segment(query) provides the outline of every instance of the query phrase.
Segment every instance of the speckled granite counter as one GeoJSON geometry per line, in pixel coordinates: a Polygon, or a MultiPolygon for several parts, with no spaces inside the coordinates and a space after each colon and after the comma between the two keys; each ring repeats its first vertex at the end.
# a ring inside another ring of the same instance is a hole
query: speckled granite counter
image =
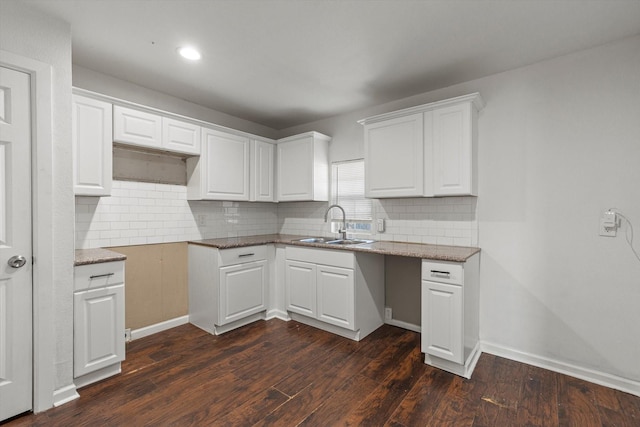
{"type": "Polygon", "coordinates": [[[352,245],[346,246],[321,243],[303,243],[298,240],[309,236],[305,236],[282,234],[269,234],[243,237],[210,239],[191,241],[189,243],[224,249],[257,245],[272,244],[282,244],[313,247],[328,249],[343,250],[419,258],[444,261],[464,262],[476,253],[480,252],[481,248],[410,243],[383,241],[379,241],[369,244],[352,245]]]}
{"type": "Polygon", "coordinates": [[[81,249],[75,250],[75,260],[74,265],[76,266],[109,262],[126,260],[126,256],[122,254],[110,250],[99,248],[93,249],[81,249]]]}

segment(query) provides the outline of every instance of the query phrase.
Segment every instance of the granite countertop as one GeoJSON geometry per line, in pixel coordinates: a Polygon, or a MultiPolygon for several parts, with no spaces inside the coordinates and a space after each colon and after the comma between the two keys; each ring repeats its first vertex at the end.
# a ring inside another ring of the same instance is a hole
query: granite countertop
{"type": "Polygon", "coordinates": [[[403,256],[441,261],[464,262],[476,253],[480,252],[480,248],[472,247],[453,246],[382,241],[377,241],[373,243],[347,246],[337,245],[331,245],[323,243],[302,243],[299,239],[313,236],[306,236],[282,234],[270,234],[241,237],[209,239],[192,241],[188,243],[224,249],[267,244],[282,244],[340,250],[374,253],[385,255],[403,256]]]}
{"type": "Polygon", "coordinates": [[[74,266],[76,266],[101,263],[126,260],[126,256],[122,254],[106,249],[99,248],[92,249],[79,249],[75,250],[75,259],[74,266]]]}

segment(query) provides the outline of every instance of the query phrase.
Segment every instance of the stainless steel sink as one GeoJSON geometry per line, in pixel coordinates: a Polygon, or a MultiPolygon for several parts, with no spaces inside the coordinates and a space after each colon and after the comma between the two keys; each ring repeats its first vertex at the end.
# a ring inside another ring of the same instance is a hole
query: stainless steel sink
{"type": "Polygon", "coordinates": [[[321,237],[310,237],[306,238],[298,239],[297,241],[304,243],[326,243],[326,239],[321,237]]]}
{"type": "Polygon", "coordinates": [[[336,239],[338,240],[334,240],[325,242],[326,244],[335,245],[352,245],[367,244],[375,242],[373,241],[375,240],[359,239],[336,239]]]}

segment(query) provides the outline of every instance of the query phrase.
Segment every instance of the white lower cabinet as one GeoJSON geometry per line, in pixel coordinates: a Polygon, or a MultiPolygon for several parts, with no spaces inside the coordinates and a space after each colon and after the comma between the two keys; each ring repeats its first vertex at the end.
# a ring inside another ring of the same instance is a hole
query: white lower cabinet
{"type": "Polygon", "coordinates": [[[212,247],[194,244],[190,244],[188,249],[189,263],[189,321],[200,328],[217,335],[239,327],[254,321],[265,318],[269,285],[269,263],[273,258],[273,246],[266,245],[227,249],[219,249],[212,247]]]}
{"type": "Polygon", "coordinates": [[[285,280],[286,309],[295,320],[356,340],[360,340],[383,324],[384,288],[384,267],[383,256],[375,254],[357,253],[348,251],[317,249],[297,247],[286,247],[285,280]]]}
{"type": "Polygon", "coordinates": [[[266,295],[268,279],[268,266],[266,260],[259,260],[220,268],[220,275],[219,324],[224,325],[241,319],[249,315],[257,313],[266,309],[266,295]]]}
{"type": "Polygon", "coordinates": [[[76,386],[81,387],[120,372],[120,362],[125,359],[125,299],[124,276],[124,261],[85,265],[75,267],[74,282],[74,375],[76,386]]]}
{"type": "Polygon", "coordinates": [[[355,328],[355,303],[354,299],[355,289],[354,271],[349,269],[320,265],[316,269],[317,303],[317,318],[322,321],[352,330],[355,328]]]}
{"type": "Polygon", "coordinates": [[[423,260],[422,269],[421,310],[421,349],[425,354],[425,363],[451,372],[466,378],[470,377],[481,353],[479,347],[479,255],[474,255],[464,263],[458,263],[423,260]]]}

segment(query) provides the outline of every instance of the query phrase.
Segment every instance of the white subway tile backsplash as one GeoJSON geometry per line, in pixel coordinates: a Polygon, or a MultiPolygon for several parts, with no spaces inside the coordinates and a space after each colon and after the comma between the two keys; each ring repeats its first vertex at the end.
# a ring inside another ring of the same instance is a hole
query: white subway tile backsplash
{"type": "MultiPolygon", "coordinates": [[[[146,244],[215,238],[277,233],[337,237],[337,233],[332,233],[330,223],[324,223],[324,214],[328,204],[324,202],[292,202],[275,204],[263,203],[204,201],[187,201],[185,186],[124,181],[113,181],[112,197],[76,197],[76,248],[87,248],[146,244]]],[[[371,237],[377,240],[468,246],[478,246],[478,225],[476,211],[477,199],[473,197],[450,197],[446,198],[425,198],[373,200],[373,219],[386,219],[386,232],[377,234],[374,225],[371,237]]]]}

